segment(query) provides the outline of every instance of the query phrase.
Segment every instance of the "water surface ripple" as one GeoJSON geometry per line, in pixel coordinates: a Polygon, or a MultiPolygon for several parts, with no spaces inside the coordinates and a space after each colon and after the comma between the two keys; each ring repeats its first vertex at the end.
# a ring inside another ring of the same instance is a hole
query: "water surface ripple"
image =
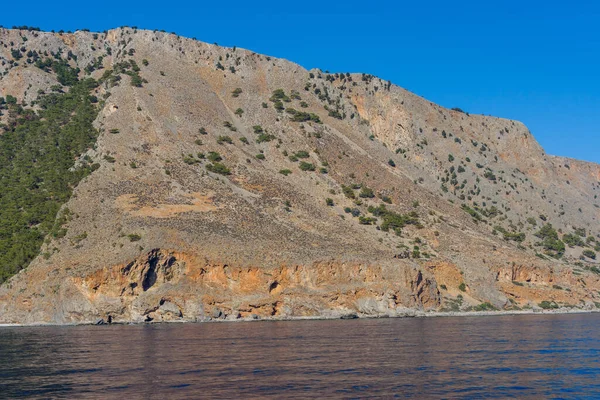
{"type": "Polygon", "coordinates": [[[125,398],[130,399],[227,398],[416,398],[600,398],[600,314],[536,315],[400,319],[139,325],[125,326],[93,326],[0,328],[0,398],[125,398]]]}

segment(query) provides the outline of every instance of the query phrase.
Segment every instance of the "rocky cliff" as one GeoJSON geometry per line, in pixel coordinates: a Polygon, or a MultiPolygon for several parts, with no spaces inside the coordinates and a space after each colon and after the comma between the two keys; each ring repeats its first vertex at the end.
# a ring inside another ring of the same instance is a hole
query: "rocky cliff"
{"type": "Polygon", "coordinates": [[[82,32],[58,34],[33,30],[0,29],[0,81],[2,141],[48,107],[48,96],[65,96],[85,80],[95,111],[95,142],[70,162],[70,171],[88,168],[58,211],[48,210],[55,227],[41,235],[35,258],[0,286],[0,323],[124,322],[363,315],[369,316],[398,315],[421,311],[509,309],[600,306],[600,270],[594,257],[600,242],[600,165],[547,155],[524,125],[519,122],[449,110],[371,75],[309,71],[295,64],[242,49],[220,47],[162,32],[120,28],[101,33],[82,32]]]}

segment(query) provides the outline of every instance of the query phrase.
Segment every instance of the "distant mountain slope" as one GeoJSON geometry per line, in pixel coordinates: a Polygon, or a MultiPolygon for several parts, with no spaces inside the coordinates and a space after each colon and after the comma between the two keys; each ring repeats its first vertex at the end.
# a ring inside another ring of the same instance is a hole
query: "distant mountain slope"
{"type": "MultiPolygon", "coordinates": [[[[600,271],[595,256],[600,244],[600,165],[547,155],[521,122],[451,111],[370,75],[307,71],[296,64],[241,49],[220,47],[166,33],[122,28],[99,33],[58,34],[38,31],[0,29],[0,100],[4,133],[0,142],[21,156],[22,163],[2,182],[14,192],[40,194],[36,201],[0,210],[0,214],[26,222],[4,225],[1,244],[14,250],[23,242],[34,252],[21,255],[23,261],[0,264],[4,277],[24,268],[0,287],[0,322],[55,323],[110,321],[155,321],[348,315],[400,315],[418,310],[470,310],[569,307],[595,307],[600,304],[600,271]],[[95,103],[93,127],[81,124],[67,136],[78,143],[55,141],[62,157],[48,156],[52,141],[40,142],[39,157],[23,157],[25,147],[11,145],[20,132],[30,132],[33,147],[49,128],[32,128],[45,120],[44,111],[76,90],[87,90],[75,107],[95,103]],[[68,188],[60,187],[61,198],[49,191],[52,179],[38,171],[54,170],[56,164],[75,176],[68,188]],[[39,197],[51,205],[40,211],[39,197]],[[16,235],[31,232],[31,240],[16,235]],[[64,156],[66,147],[77,156],[64,156]],[[27,174],[35,183],[21,180],[27,174]]],[[[4,154],[6,166],[14,162],[12,153],[4,154]]]]}

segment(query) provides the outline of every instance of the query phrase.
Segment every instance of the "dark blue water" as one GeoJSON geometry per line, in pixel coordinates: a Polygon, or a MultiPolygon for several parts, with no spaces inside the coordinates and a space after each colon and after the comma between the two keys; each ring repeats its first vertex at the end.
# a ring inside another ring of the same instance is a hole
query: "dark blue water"
{"type": "Polygon", "coordinates": [[[135,399],[218,398],[364,398],[368,397],[433,398],[600,398],[600,314],[550,315],[360,320],[186,324],[131,326],[0,328],[0,397],[135,399]]]}

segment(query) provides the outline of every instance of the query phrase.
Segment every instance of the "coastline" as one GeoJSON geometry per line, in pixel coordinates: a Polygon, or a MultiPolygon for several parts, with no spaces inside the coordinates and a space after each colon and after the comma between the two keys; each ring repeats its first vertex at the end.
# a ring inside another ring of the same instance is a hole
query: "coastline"
{"type": "Polygon", "coordinates": [[[410,311],[394,315],[385,314],[375,315],[364,315],[355,313],[336,315],[302,316],[296,317],[241,318],[231,319],[219,319],[207,318],[194,321],[188,320],[161,321],[159,322],[136,322],[132,321],[126,322],[101,323],[90,321],[72,323],[53,323],[11,324],[0,323],[0,328],[17,327],[56,327],[79,326],[135,325],[178,324],[224,323],[247,322],[265,322],[331,320],[379,319],[392,318],[433,318],[456,317],[480,317],[499,316],[522,315],[552,315],[575,314],[585,314],[600,313],[600,309],[576,309],[563,308],[552,310],[510,310],[488,311],[458,311],[444,312],[434,311],[428,312],[417,310],[410,311]]]}

